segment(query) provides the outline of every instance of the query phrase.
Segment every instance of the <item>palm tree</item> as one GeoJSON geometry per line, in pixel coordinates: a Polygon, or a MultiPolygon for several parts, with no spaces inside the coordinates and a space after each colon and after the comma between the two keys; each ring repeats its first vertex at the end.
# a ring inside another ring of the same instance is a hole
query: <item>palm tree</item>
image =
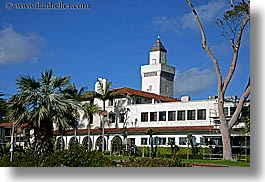
{"type": "Polygon", "coordinates": [[[104,130],[105,120],[107,115],[106,113],[105,102],[110,99],[113,98],[113,94],[110,91],[110,87],[112,84],[112,82],[109,82],[105,80],[100,79],[102,80],[98,80],[98,89],[96,93],[95,97],[103,101],[103,110],[100,115],[102,116],[102,153],[104,153],[104,130]]]}
{"type": "Polygon", "coordinates": [[[170,144],[171,150],[172,159],[176,158],[176,154],[179,149],[180,148],[176,145],[175,141],[171,140],[169,140],[168,143],[169,146],[170,144]]]}
{"type": "MultiPolygon", "coordinates": [[[[87,93],[87,87],[84,87],[84,86],[79,89],[81,90],[78,90],[75,84],[71,84],[71,88],[69,90],[72,97],[80,104],[81,104],[82,99],[83,95],[87,93]]],[[[82,108],[82,106],[78,108],[76,108],[74,112],[74,116],[76,117],[74,128],[74,134],[76,139],[77,137],[77,129],[79,126],[79,121],[78,123],[80,115],[78,111],[79,108],[83,109],[82,108]]]]}
{"type": "Polygon", "coordinates": [[[188,143],[187,141],[188,145],[188,150],[189,148],[189,144],[191,146],[192,152],[192,156],[195,157],[195,147],[193,142],[193,138],[194,138],[192,134],[190,132],[187,136],[188,143]]]}
{"type": "Polygon", "coordinates": [[[152,160],[154,158],[153,145],[153,135],[156,133],[155,130],[154,130],[152,128],[148,129],[145,133],[147,135],[149,135],[150,139],[151,150],[151,154],[152,160]]]}
{"type": "Polygon", "coordinates": [[[127,141],[128,131],[127,127],[123,126],[124,127],[120,129],[121,133],[123,137],[123,144],[122,153],[124,156],[124,152],[127,151],[127,141]]]}
{"type": "Polygon", "coordinates": [[[90,103],[86,103],[82,106],[84,113],[83,117],[82,118],[83,120],[86,119],[88,120],[88,150],[90,150],[90,134],[91,126],[93,119],[93,115],[99,113],[100,111],[99,107],[98,106],[94,104],[94,93],[91,94],[93,95],[91,100],[90,103]]]}
{"type": "Polygon", "coordinates": [[[19,93],[12,96],[9,103],[9,119],[16,124],[22,123],[26,121],[28,122],[30,127],[34,130],[34,140],[32,146],[34,154],[39,155],[43,155],[53,151],[54,146],[53,137],[53,124],[63,130],[70,127],[73,127],[76,119],[73,114],[77,107],[79,106],[75,99],[71,96],[72,88],[70,82],[70,77],[57,77],[52,75],[52,70],[47,70],[42,73],[40,78],[38,79],[28,76],[21,76],[17,78],[16,86],[18,87],[19,93]]]}

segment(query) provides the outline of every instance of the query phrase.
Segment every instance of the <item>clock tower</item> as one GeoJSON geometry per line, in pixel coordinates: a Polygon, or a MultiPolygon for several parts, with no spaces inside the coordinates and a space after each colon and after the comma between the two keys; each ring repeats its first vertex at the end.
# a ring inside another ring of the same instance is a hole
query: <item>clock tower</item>
{"type": "Polygon", "coordinates": [[[142,86],[142,91],[144,91],[170,97],[173,97],[174,87],[174,85],[175,67],[174,67],[167,65],[167,51],[160,40],[160,39],[159,35],[158,38],[150,50],[149,55],[149,65],[145,65],[141,66],[142,86]]]}

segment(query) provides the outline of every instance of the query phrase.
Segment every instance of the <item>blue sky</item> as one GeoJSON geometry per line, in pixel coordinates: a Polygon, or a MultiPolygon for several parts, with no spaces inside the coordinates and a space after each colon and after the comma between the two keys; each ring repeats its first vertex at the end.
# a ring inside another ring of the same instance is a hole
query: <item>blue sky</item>
{"type": "MultiPolygon", "coordinates": [[[[5,8],[7,1],[1,0],[0,4],[0,91],[9,94],[17,93],[15,82],[17,77],[21,75],[29,75],[37,78],[46,69],[52,68],[55,75],[71,76],[71,81],[75,83],[78,87],[87,86],[89,90],[93,90],[98,77],[106,78],[113,83],[112,88],[127,87],[141,90],[141,83],[140,66],[148,63],[149,51],[159,34],[162,42],[168,52],[168,65],[176,67],[175,86],[175,97],[182,95],[189,95],[194,99],[204,99],[211,95],[217,95],[216,87],[216,77],[214,67],[210,59],[201,47],[201,40],[200,33],[194,18],[185,0],[169,0],[165,1],[159,0],[146,1],[138,0],[87,0],[63,1],[67,3],[90,3],[90,10],[27,10],[15,9],[9,10],[5,8]]],[[[217,17],[230,7],[230,0],[194,1],[194,6],[197,8],[205,29],[208,44],[212,49],[220,63],[222,73],[226,76],[232,57],[232,52],[229,41],[220,36],[220,32],[215,23],[217,17]]],[[[249,27],[245,31],[236,72],[226,95],[241,95],[246,85],[250,72],[250,37],[249,27]]],[[[33,3],[37,1],[27,0],[22,3],[33,3]]],[[[42,0],[44,4],[50,2],[42,0]]],[[[19,1],[13,0],[14,4],[19,1]]]]}

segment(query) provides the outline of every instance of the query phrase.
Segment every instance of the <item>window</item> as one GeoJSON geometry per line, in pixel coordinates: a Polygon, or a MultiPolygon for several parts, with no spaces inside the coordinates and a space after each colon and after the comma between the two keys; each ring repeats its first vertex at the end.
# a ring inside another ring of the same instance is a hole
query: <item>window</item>
{"type": "Polygon", "coordinates": [[[129,143],[127,144],[131,145],[135,145],[135,138],[130,138],[128,139],[129,143]]]}
{"type": "Polygon", "coordinates": [[[168,86],[165,86],[165,90],[167,94],[169,91],[169,90],[168,86]]]}
{"type": "Polygon", "coordinates": [[[150,121],[157,121],[157,112],[150,112],[150,121]]]}
{"type": "Polygon", "coordinates": [[[188,116],[187,117],[188,120],[195,120],[195,115],[196,111],[194,110],[188,110],[187,113],[188,116]]]}
{"type": "Polygon", "coordinates": [[[114,102],[113,98],[112,100],[111,98],[109,101],[109,106],[113,106],[114,102]]]}
{"type": "Polygon", "coordinates": [[[204,137],[200,137],[200,145],[204,145],[205,143],[205,138],[204,137]]]}
{"type": "Polygon", "coordinates": [[[247,106],[243,106],[241,112],[241,116],[244,117],[251,115],[250,114],[250,106],[246,107],[247,106]]]}
{"type": "Polygon", "coordinates": [[[160,112],[159,113],[159,121],[166,121],[166,111],[162,111],[160,112]]]}
{"type": "Polygon", "coordinates": [[[111,123],[115,123],[115,113],[111,112],[109,114],[109,120],[111,123]]]}
{"type": "Polygon", "coordinates": [[[185,120],[185,110],[181,110],[176,113],[178,113],[177,118],[177,120],[181,121],[179,120],[185,120]]]}
{"type": "Polygon", "coordinates": [[[5,132],[5,136],[11,136],[12,130],[12,129],[7,128],[9,129],[7,129],[6,127],[5,132]]]}
{"type": "Polygon", "coordinates": [[[229,116],[228,115],[228,107],[224,107],[223,110],[225,117],[229,116]]]}
{"type": "Polygon", "coordinates": [[[201,109],[197,110],[197,119],[200,120],[206,120],[206,109],[201,109]]]}
{"type": "Polygon", "coordinates": [[[149,92],[152,91],[152,85],[149,85],[149,89],[148,90],[149,92]]]}
{"type": "Polygon", "coordinates": [[[236,109],[236,107],[230,107],[230,115],[231,117],[234,113],[236,109]]]}
{"type": "Polygon", "coordinates": [[[173,144],[174,143],[175,145],[175,138],[171,137],[168,138],[168,143],[172,143],[173,144]]]}
{"type": "Polygon", "coordinates": [[[147,122],[148,120],[148,112],[145,112],[141,113],[141,122],[147,122]]]}
{"type": "Polygon", "coordinates": [[[176,111],[168,111],[168,121],[175,121],[176,119],[176,111]]]}
{"type": "Polygon", "coordinates": [[[124,123],[125,119],[124,113],[120,113],[120,122],[119,120],[120,123],[124,123]]]}
{"type": "Polygon", "coordinates": [[[158,138],[158,145],[166,145],[166,138],[158,138]]]}
{"type": "Polygon", "coordinates": [[[136,99],[136,104],[141,104],[141,99],[139,98],[136,99]]]}
{"type": "MultiPolygon", "coordinates": [[[[153,145],[158,145],[159,143],[159,138],[157,137],[152,137],[153,145]]],[[[149,140],[149,144],[151,144],[151,141],[150,143],[151,139],[150,137],[149,140]]]]}
{"type": "Polygon", "coordinates": [[[186,145],[187,139],[186,137],[179,137],[179,145],[186,145]]]}
{"type": "Polygon", "coordinates": [[[147,143],[148,139],[146,138],[141,138],[141,145],[147,145],[147,143]]]}

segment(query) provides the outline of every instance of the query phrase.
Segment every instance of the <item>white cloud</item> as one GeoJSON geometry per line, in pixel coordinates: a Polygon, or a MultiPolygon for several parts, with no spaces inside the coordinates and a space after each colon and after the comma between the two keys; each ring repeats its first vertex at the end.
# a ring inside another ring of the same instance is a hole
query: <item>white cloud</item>
{"type": "Polygon", "coordinates": [[[0,31],[0,65],[2,65],[10,62],[14,62],[18,63],[26,61],[32,61],[36,62],[39,57],[41,48],[43,47],[44,43],[44,39],[38,35],[33,33],[26,35],[24,35],[15,31],[11,25],[9,25],[1,30],[0,31]]]}
{"type": "Polygon", "coordinates": [[[212,71],[207,69],[203,70],[199,70],[199,68],[194,67],[182,73],[177,73],[175,77],[175,95],[178,97],[182,95],[197,95],[202,93],[213,87],[216,80],[216,77],[215,72],[212,71]]]}
{"type": "MultiPolygon", "coordinates": [[[[199,28],[195,18],[191,11],[190,12],[181,16],[171,17],[163,16],[154,18],[151,23],[153,26],[157,26],[162,31],[172,31],[176,32],[188,29],[199,32],[199,28]]],[[[214,1],[209,1],[209,3],[205,5],[203,5],[196,7],[194,3],[194,5],[199,15],[201,21],[202,21],[203,25],[208,25],[206,24],[212,23],[224,12],[226,8],[230,7],[230,4],[223,0],[212,0],[214,1]]]]}

